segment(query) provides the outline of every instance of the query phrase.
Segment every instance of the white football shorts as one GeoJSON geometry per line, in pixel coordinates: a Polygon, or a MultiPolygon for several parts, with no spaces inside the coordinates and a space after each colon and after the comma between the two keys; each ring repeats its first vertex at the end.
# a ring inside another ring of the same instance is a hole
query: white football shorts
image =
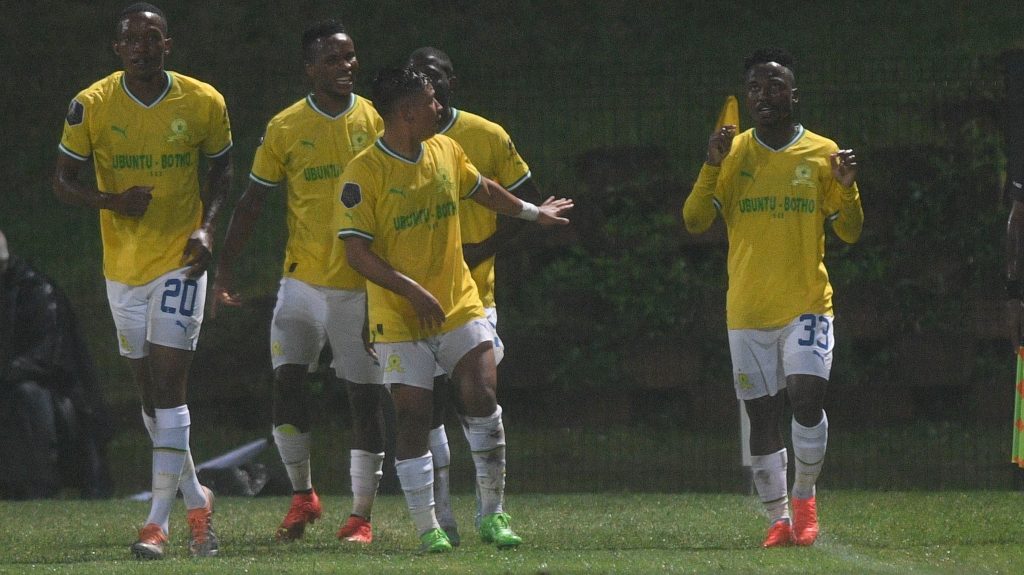
{"type": "Polygon", "coordinates": [[[203,318],[206,296],[207,276],[205,272],[198,279],[189,279],[185,276],[188,268],[179,268],[168,272],[144,285],[133,286],[110,280],[106,281],[107,295],[118,337],[120,355],[133,359],[139,359],[149,355],[149,343],[195,352],[203,318]]]}
{"type": "Polygon", "coordinates": [[[332,366],[338,378],[358,384],[380,384],[380,370],[364,347],[362,335],[366,317],[366,295],[364,291],[335,289],[311,285],[295,278],[282,278],[271,324],[271,358],[274,369],[284,365],[308,365],[311,369],[315,366],[325,342],[330,344],[333,356],[332,366]]]}
{"type": "Polygon", "coordinates": [[[421,340],[402,342],[376,342],[374,347],[381,364],[383,383],[389,385],[397,383],[433,390],[433,379],[437,373],[438,366],[445,373],[451,374],[462,357],[483,342],[494,342],[496,334],[490,322],[484,318],[477,318],[451,331],[421,340]]]}
{"type": "Polygon", "coordinates": [[[767,396],[773,396],[786,387],[786,377],[795,374],[809,374],[828,380],[832,363],[834,343],[834,317],[825,315],[803,314],[781,328],[764,330],[758,329],[729,330],[728,335],[737,397],[742,400],[749,400],[767,396]]]}

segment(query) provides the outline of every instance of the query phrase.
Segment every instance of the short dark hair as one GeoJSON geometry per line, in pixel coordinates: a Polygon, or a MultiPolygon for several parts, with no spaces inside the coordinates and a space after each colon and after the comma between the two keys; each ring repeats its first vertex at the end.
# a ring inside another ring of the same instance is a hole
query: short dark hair
{"type": "Polygon", "coordinates": [[[380,115],[385,118],[395,112],[399,103],[409,97],[422,93],[426,87],[431,85],[428,76],[407,65],[402,67],[389,67],[379,71],[373,82],[372,89],[372,95],[374,106],[380,115]]]}
{"type": "Polygon", "coordinates": [[[312,63],[316,60],[318,44],[320,40],[338,34],[347,34],[345,27],[340,21],[333,19],[319,21],[313,24],[306,29],[302,35],[301,45],[303,58],[306,63],[312,63]]]}
{"type": "Polygon", "coordinates": [[[772,62],[779,64],[787,68],[795,75],[796,70],[794,57],[785,49],[774,47],[764,47],[756,50],[744,59],[744,73],[748,72],[751,68],[757,65],[772,62]]]}
{"type": "MultiPolygon", "coordinates": [[[[136,13],[149,12],[158,15],[164,24],[164,33],[167,34],[167,19],[164,13],[159,7],[147,2],[138,2],[130,5],[122,10],[117,20],[118,26],[129,16],[136,13]]],[[[117,34],[119,34],[121,30],[117,29],[117,34]]]]}
{"type": "Polygon", "coordinates": [[[434,47],[426,46],[418,48],[411,53],[409,59],[410,64],[414,64],[421,60],[432,58],[436,60],[443,66],[447,68],[446,72],[450,75],[453,73],[454,69],[451,59],[444,51],[434,47]]]}

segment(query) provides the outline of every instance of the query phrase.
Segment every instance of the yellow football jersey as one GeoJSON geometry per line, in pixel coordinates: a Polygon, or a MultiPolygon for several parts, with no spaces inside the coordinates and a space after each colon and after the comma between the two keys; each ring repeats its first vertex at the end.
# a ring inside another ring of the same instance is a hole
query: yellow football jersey
{"type": "MultiPolygon", "coordinates": [[[[453,116],[451,121],[439,131],[459,143],[472,163],[482,175],[495,181],[512,192],[532,175],[528,166],[518,153],[509,135],[501,126],[480,116],[452,108],[453,116]]],[[[493,235],[497,228],[497,214],[472,200],[464,198],[460,203],[460,218],[463,243],[478,243],[493,235]]],[[[471,272],[485,307],[495,306],[494,289],[494,256],[478,264],[471,272]]]]}
{"type": "Polygon", "coordinates": [[[371,282],[367,282],[370,333],[375,342],[415,341],[460,327],[475,318],[485,317],[475,284],[462,255],[462,244],[458,214],[461,199],[470,196],[480,188],[482,178],[458,144],[446,136],[437,135],[424,142],[417,159],[406,158],[389,149],[381,139],[350,162],[344,171],[338,238],[362,237],[372,241],[372,251],[398,271],[420,284],[438,300],[446,315],[445,323],[437,331],[427,332],[420,329],[417,315],[407,299],[371,282]]]}
{"type": "Polygon", "coordinates": [[[857,187],[844,188],[832,177],[829,155],[838,149],[834,142],[800,127],[792,142],[780,150],[773,150],[758,140],[752,128],[734,137],[731,150],[719,169],[705,164],[683,209],[688,228],[699,233],[710,225],[718,208],[727,226],[729,243],[728,266],[727,322],[729,329],[763,329],[783,326],[802,313],[832,314],[832,289],[823,261],[825,248],[824,223],[829,219],[838,237],[851,244],[858,239],[864,219],[857,187]]]}
{"type": "Polygon", "coordinates": [[[129,92],[119,71],[95,83],[73,98],[66,118],[59,150],[83,162],[92,156],[98,189],[106,193],[122,193],[132,186],[153,186],[152,199],[143,218],[131,218],[106,210],[99,210],[104,251],[104,274],[107,279],[131,285],[142,285],[181,265],[181,258],[189,236],[201,224],[202,206],[198,177],[199,151],[209,157],[217,157],[227,152],[232,143],[228,115],[223,97],[210,85],[174,72],[167,72],[168,84],[166,92],[152,104],[144,105],[129,92]]]}
{"type": "Polygon", "coordinates": [[[352,94],[350,106],[338,116],[332,116],[319,109],[311,95],[297,102],[276,115],[268,124],[263,140],[256,151],[250,178],[266,186],[276,186],[287,179],[287,224],[289,233],[284,262],[284,275],[315,285],[338,289],[361,290],[365,284],[364,278],[348,266],[343,243],[336,240],[332,214],[337,204],[342,172],[350,160],[374,142],[384,123],[368,100],[352,94]]]}

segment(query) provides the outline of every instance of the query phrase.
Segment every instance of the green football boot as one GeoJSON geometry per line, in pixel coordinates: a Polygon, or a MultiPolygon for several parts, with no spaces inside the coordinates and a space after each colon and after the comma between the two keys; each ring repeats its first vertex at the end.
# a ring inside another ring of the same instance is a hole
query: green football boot
{"type": "Polygon", "coordinates": [[[447,536],[443,530],[439,528],[435,528],[421,535],[420,538],[421,544],[418,553],[422,554],[433,553],[443,553],[452,551],[453,548],[447,536]]]}
{"type": "Polygon", "coordinates": [[[516,547],[522,543],[522,538],[515,533],[510,527],[509,522],[510,516],[505,513],[495,513],[486,515],[482,518],[479,530],[481,540],[485,543],[495,543],[498,549],[504,549],[516,547]]]}

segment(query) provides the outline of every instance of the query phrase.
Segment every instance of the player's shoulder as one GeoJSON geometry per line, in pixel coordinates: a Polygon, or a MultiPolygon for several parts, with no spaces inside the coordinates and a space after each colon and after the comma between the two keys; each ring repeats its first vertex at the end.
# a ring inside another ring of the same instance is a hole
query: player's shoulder
{"type": "Polygon", "coordinates": [[[461,145],[453,138],[446,134],[436,134],[424,142],[424,148],[429,153],[454,153],[463,154],[465,153],[461,145]]]}
{"type": "Polygon", "coordinates": [[[826,150],[830,153],[838,149],[836,142],[829,138],[811,131],[804,128],[801,140],[801,144],[812,148],[816,148],[826,150]]]}
{"type": "Polygon", "coordinates": [[[78,92],[73,99],[82,105],[88,107],[108,99],[115,90],[119,90],[123,71],[117,71],[107,76],[92,83],[92,84],[78,92]]]}
{"type": "Polygon", "coordinates": [[[308,96],[294,102],[281,110],[272,116],[268,123],[268,127],[274,126],[277,127],[288,124],[302,118],[313,114],[314,112],[308,100],[308,96]]]}
{"type": "Polygon", "coordinates": [[[187,75],[172,71],[167,71],[176,88],[184,94],[193,95],[202,98],[207,98],[222,102],[225,100],[220,92],[213,86],[206,82],[187,75]]]}
{"type": "Polygon", "coordinates": [[[478,114],[461,110],[455,110],[452,126],[452,130],[480,133],[495,137],[506,138],[509,136],[503,126],[478,114]]]}

